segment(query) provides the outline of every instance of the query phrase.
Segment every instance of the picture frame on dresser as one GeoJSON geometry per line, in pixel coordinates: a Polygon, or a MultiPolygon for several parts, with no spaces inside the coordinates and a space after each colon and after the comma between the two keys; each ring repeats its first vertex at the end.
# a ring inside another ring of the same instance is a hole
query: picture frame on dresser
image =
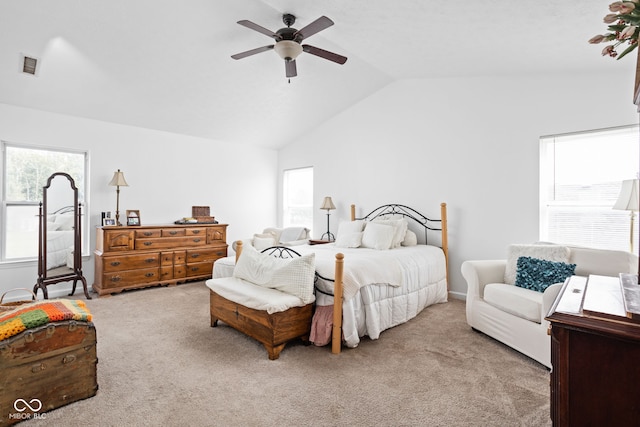
{"type": "Polygon", "coordinates": [[[140,226],[141,224],[140,218],[140,214],[139,210],[126,210],[126,222],[127,226],[140,226]]]}
{"type": "Polygon", "coordinates": [[[105,226],[117,226],[115,218],[103,218],[102,221],[102,225],[105,226]]]}

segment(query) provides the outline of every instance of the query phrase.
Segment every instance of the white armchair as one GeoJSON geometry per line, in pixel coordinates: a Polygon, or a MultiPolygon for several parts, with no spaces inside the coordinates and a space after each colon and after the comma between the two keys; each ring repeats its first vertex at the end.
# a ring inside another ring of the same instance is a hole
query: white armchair
{"type": "MultiPolygon", "coordinates": [[[[473,329],[484,333],[526,355],[546,366],[551,367],[550,337],[546,334],[549,324],[545,319],[563,284],[561,283],[550,285],[543,293],[505,283],[505,277],[509,275],[510,263],[506,260],[485,260],[465,261],[460,269],[467,283],[466,312],[467,322],[473,329]]],[[[576,265],[575,275],[584,276],[592,274],[610,276],[617,276],[620,272],[631,273],[637,271],[638,261],[636,256],[627,252],[574,247],[568,247],[568,262],[576,265]]],[[[538,250],[541,245],[531,245],[538,250]]]]}

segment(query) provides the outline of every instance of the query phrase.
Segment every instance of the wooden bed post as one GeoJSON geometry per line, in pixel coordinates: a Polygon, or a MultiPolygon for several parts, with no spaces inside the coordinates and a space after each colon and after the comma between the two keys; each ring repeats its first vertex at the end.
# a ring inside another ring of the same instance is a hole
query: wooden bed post
{"type": "Polygon", "coordinates": [[[355,221],[355,204],[351,204],[350,208],[351,216],[351,221],[355,221]]]}
{"type": "Polygon", "coordinates": [[[342,253],[337,253],[335,257],[336,258],[335,267],[334,297],[333,314],[332,345],[332,354],[339,354],[341,350],[342,326],[342,311],[343,289],[343,284],[342,280],[343,278],[344,256],[342,253]]]}
{"type": "Polygon", "coordinates": [[[235,248],[236,256],[235,261],[237,263],[243,248],[243,242],[240,240],[239,239],[236,243],[236,250],[235,248]]]}
{"type": "Polygon", "coordinates": [[[448,242],[447,219],[447,205],[443,202],[441,205],[441,213],[442,245],[442,249],[444,253],[445,257],[445,275],[447,282],[447,293],[449,290],[449,269],[448,242]]]}

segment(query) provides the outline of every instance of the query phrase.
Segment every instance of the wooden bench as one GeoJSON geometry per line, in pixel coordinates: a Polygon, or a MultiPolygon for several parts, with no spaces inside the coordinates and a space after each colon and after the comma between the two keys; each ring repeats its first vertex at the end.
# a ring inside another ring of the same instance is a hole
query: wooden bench
{"type": "MultiPolygon", "coordinates": [[[[210,306],[211,326],[215,328],[220,320],[235,329],[255,339],[264,345],[270,360],[277,360],[280,353],[289,341],[300,338],[307,343],[310,334],[314,303],[291,307],[283,311],[270,312],[265,309],[257,309],[248,307],[240,303],[222,296],[218,292],[225,287],[232,287],[240,293],[248,292],[264,301],[265,306],[273,304],[302,302],[299,298],[276,289],[265,288],[234,277],[207,280],[207,285],[210,289],[210,306]]],[[[272,247],[261,252],[282,258],[290,258],[301,255],[294,250],[284,247],[272,247]]],[[[242,251],[242,242],[238,242],[236,250],[236,262],[242,251]]]]}

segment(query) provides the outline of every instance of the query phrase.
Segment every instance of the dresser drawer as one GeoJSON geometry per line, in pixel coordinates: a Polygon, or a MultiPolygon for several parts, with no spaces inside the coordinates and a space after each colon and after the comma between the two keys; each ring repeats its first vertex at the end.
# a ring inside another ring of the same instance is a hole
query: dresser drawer
{"type": "Polygon", "coordinates": [[[161,266],[172,266],[174,261],[174,253],[172,252],[162,252],[160,257],[161,261],[161,266]]]}
{"type": "Polygon", "coordinates": [[[186,235],[186,232],[184,228],[169,228],[165,229],[161,229],[161,235],[164,237],[181,237],[186,235]]]}
{"type": "Polygon", "coordinates": [[[146,239],[136,239],[135,244],[135,250],[148,249],[167,249],[181,247],[189,247],[204,246],[206,243],[206,236],[189,236],[187,237],[167,237],[146,239]]]}
{"type": "Polygon", "coordinates": [[[173,273],[174,279],[182,279],[186,277],[186,267],[185,263],[180,265],[175,265],[173,269],[173,273]]]}
{"type": "Polygon", "coordinates": [[[134,235],[133,231],[125,230],[109,230],[104,232],[104,250],[108,252],[113,251],[126,251],[133,250],[134,246],[134,235]]]}
{"type": "Polygon", "coordinates": [[[211,227],[207,229],[207,243],[209,244],[222,243],[226,243],[226,226],[222,226],[218,227],[211,227]]]}
{"type": "Polygon", "coordinates": [[[205,276],[211,276],[213,268],[213,261],[209,261],[205,262],[191,263],[186,266],[186,277],[205,276]]]}
{"type": "Polygon", "coordinates": [[[159,281],[159,267],[151,268],[134,270],[130,270],[103,274],[102,288],[106,289],[123,287],[155,282],[159,281]]]}
{"type": "Polygon", "coordinates": [[[160,280],[164,281],[165,280],[169,280],[173,279],[174,275],[174,270],[173,266],[162,266],[160,269],[160,280]]]}
{"type": "Polygon", "coordinates": [[[186,251],[182,250],[184,251],[174,251],[174,265],[185,264],[186,262],[186,251]]]}
{"type": "Polygon", "coordinates": [[[130,270],[145,268],[158,267],[159,265],[160,253],[151,253],[149,254],[129,255],[125,256],[105,257],[104,260],[104,271],[105,273],[117,271],[130,270]]]}
{"type": "Polygon", "coordinates": [[[199,236],[206,237],[207,229],[204,228],[190,227],[186,229],[186,235],[189,236],[199,236]]]}
{"type": "Polygon", "coordinates": [[[139,230],[135,230],[135,237],[138,238],[145,238],[160,237],[161,235],[161,230],[157,229],[143,229],[139,230]]]}
{"type": "Polygon", "coordinates": [[[220,258],[227,256],[227,247],[221,248],[194,249],[190,249],[186,251],[186,259],[188,264],[191,264],[195,262],[214,261],[220,258]]]}

